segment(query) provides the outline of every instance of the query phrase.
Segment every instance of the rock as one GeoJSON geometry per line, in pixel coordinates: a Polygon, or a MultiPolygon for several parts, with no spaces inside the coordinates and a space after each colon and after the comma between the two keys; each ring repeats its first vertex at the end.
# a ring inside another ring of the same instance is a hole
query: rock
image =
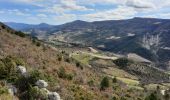
{"type": "Polygon", "coordinates": [[[49,100],[61,100],[59,94],[56,92],[50,92],[48,95],[49,100]]]}
{"type": "Polygon", "coordinates": [[[15,86],[11,85],[9,86],[8,87],[8,91],[11,95],[15,95],[17,92],[17,88],[15,86]]]}
{"type": "Polygon", "coordinates": [[[40,89],[44,91],[48,94],[51,92],[45,88],[40,89]]]}
{"type": "Polygon", "coordinates": [[[45,88],[49,85],[48,84],[46,81],[42,80],[38,80],[35,84],[40,88],[45,88]]]}
{"type": "Polygon", "coordinates": [[[165,95],[165,91],[167,90],[160,90],[160,93],[163,95],[165,95]]]}
{"type": "Polygon", "coordinates": [[[25,67],[23,66],[17,66],[17,70],[23,75],[27,74],[25,73],[27,72],[25,67]]]}

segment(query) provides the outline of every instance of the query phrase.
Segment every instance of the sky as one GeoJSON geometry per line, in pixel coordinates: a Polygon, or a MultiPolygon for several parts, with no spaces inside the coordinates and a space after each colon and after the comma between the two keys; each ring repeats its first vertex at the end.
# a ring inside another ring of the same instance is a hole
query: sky
{"type": "Polygon", "coordinates": [[[46,23],[50,24],[57,25],[69,22],[76,20],[82,20],[91,22],[92,21],[112,20],[116,20],[129,19],[135,17],[159,18],[166,19],[170,19],[170,0],[0,0],[0,21],[3,22],[13,22],[24,23],[33,24],[46,23]]]}

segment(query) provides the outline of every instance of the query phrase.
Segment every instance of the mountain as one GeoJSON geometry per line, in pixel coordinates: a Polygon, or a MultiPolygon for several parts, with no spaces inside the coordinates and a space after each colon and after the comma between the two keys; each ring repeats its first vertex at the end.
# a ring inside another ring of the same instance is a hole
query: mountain
{"type": "Polygon", "coordinates": [[[88,46],[92,46],[99,49],[104,51],[108,51],[116,53],[128,55],[130,53],[135,53],[155,63],[158,67],[169,70],[170,69],[169,65],[170,57],[170,39],[169,41],[170,33],[170,29],[169,31],[170,25],[170,20],[168,19],[143,18],[135,17],[136,18],[125,20],[113,20],[103,21],[87,22],[79,20],[68,23],[61,25],[49,26],[41,28],[36,28],[36,27],[22,30],[24,29],[19,29],[24,32],[28,32],[35,36],[39,37],[39,39],[44,39],[49,40],[53,42],[57,41],[61,41],[80,44],[88,46]]]}
{"type": "Polygon", "coordinates": [[[48,29],[54,26],[55,25],[50,25],[45,23],[41,23],[37,25],[29,24],[20,23],[10,22],[5,22],[3,23],[14,29],[20,31],[24,32],[28,34],[32,34],[30,35],[34,37],[39,37],[41,39],[42,38],[46,38],[47,34],[46,34],[48,29]]]}
{"type": "Polygon", "coordinates": [[[169,31],[170,25],[170,21],[169,19],[165,19],[143,18],[132,18],[134,19],[122,20],[116,20],[102,21],[92,22],[76,21],[59,26],[56,26],[56,30],[52,32],[55,35],[49,36],[50,40],[54,40],[65,41],[73,43],[78,43],[86,45],[95,47],[101,50],[108,51],[116,53],[123,54],[135,53],[143,57],[156,63],[158,67],[164,68],[165,69],[169,69],[170,53],[170,48],[169,50],[170,44],[169,38],[170,36],[170,29],[169,31]]]}

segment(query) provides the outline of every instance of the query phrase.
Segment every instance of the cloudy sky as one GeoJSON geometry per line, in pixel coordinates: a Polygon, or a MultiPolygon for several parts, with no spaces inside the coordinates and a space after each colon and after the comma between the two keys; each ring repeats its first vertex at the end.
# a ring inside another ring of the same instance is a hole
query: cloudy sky
{"type": "Polygon", "coordinates": [[[91,21],[112,20],[127,19],[135,17],[148,17],[159,18],[170,19],[170,0],[0,0],[0,21],[5,22],[18,22],[34,24],[42,23],[43,22],[51,24],[61,24],[72,21],[77,20],[91,21]]]}

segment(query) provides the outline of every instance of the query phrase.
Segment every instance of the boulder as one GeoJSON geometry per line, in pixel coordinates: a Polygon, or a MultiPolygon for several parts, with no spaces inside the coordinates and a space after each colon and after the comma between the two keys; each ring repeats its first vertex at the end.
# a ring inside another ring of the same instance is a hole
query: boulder
{"type": "Polygon", "coordinates": [[[8,89],[9,94],[14,95],[17,93],[17,88],[15,86],[11,85],[10,86],[9,84],[8,89]]]}
{"type": "Polygon", "coordinates": [[[61,100],[60,97],[60,95],[56,92],[50,92],[48,95],[49,100],[61,100]]]}
{"type": "Polygon", "coordinates": [[[17,70],[23,75],[27,74],[25,73],[27,72],[25,67],[23,66],[17,66],[17,70]]]}
{"type": "Polygon", "coordinates": [[[35,84],[40,88],[45,88],[49,85],[48,84],[46,81],[42,80],[38,80],[35,84]]]}

